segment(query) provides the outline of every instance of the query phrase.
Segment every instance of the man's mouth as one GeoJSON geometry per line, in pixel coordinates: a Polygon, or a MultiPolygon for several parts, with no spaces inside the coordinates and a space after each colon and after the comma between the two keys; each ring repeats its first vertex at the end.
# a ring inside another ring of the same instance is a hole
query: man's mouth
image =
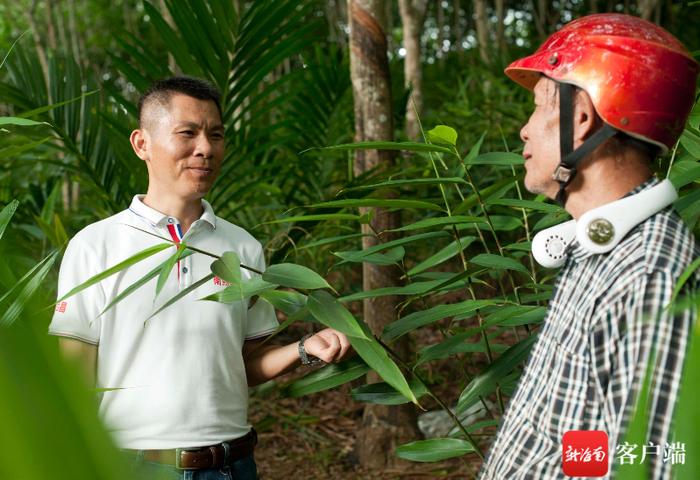
{"type": "Polygon", "coordinates": [[[193,173],[198,176],[202,176],[202,177],[210,175],[213,173],[213,169],[206,167],[188,167],[188,171],[189,170],[193,173]]]}

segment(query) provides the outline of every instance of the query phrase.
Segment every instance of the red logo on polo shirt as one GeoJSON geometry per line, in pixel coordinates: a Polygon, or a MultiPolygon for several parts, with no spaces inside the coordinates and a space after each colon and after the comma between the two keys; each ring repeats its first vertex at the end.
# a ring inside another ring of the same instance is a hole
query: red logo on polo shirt
{"type": "Polygon", "coordinates": [[[605,476],[608,472],[609,465],[608,452],[608,437],[605,431],[591,431],[576,430],[566,432],[563,436],[562,442],[563,446],[562,457],[562,465],[564,474],[573,477],[600,477],[605,476]]]}
{"type": "Polygon", "coordinates": [[[222,279],[217,276],[215,276],[213,280],[215,286],[223,286],[227,287],[231,285],[232,284],[222,279]]]}
{"type": "Polygon", "coordinates": [[[67,307],[67,302],[63,301],[56,305],[55,311],[59,313],[64,313],[67,307]]]}

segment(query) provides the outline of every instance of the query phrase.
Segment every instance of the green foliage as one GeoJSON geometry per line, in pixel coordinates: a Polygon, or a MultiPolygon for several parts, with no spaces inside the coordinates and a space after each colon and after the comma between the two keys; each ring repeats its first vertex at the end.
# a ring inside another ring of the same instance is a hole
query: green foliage
{"type": "MultiPolygon", "coordinates": [[[[46,405],[46,426],[63,420],[54,417],[69,409],[99,433],[80,436],[70,415],[54,430],[81,440],[61,443],[62,465],[78,451],[92,459],[112,450],[93,418],[93,405],[65,390],[55,381],[65,374],[55,356],[19,330],[26,318],[47,317],[35,304],[51,304],[52,269],[68,235],[90,222],[126,207],[132,194],[145,191],[145,169],[125,140],[135,125],[136,95],[152,81],[178,72],[208,78],[221,89],[228,156],[210,198],[218,214],[250,229],[267,244],[272,260],[263,277],[241,282],[239,259],[230,251],[212,263],[212,272],[161,306],[163,310],[217,275],[232,285],[204,299],[230,303],[259,297],[287,315],[278,333],[297,321],[318,322],[348,332],[360,357],[323,368],[283,388],[284,394],[302,396],[356,380],[372,368],[386,381],[353,389],[356,400],[393,404],[435,396],[429,374],[441,360],[459,366],[487,362],[473,379],[456,370],[454,381],[465,389],[440,407],[457,402],[459,413],[490,395],[498,400],[513,387],[534,339],[529,330],[542,321],[553,275],[536,267],[529,253],[531,234],[565,219],[565,211],[539,197],[526,199],[522,193],[522,157],[509,150],[532,107],[528,92],[514,87],[500,72],[508,52],[499,52],[491,66],[484,66],[456,42],[448,59],[426,67],[426,123],[439,124],[426,132],[426,142],[352,142],[353,120],[347,51],[325,42],[313,1],[269,0],[247,2],[239,13],[232,2],[165,1],[167,16],[155,1],[80,5],[78,28],[115,23],[105,20],[129,11],[132,25],[109,38],[93,31],[94,44],[104,46],[83,58],[64,46],[48,55],[46,75],[28,34],[6,58],[0,89],[4,117],[0,121],[0,202],[9,204],[0,213],[1,324],[14,323],[11,336],[0,335],[5,366],[22,363],[4,377],[6,424],[13,428],[38,398],[59,398],[54,406],[46,405]],[[352,301],[396,295],[402,300],[394,322],[377,339],[353,313],[352,301]],[[402,271],[404,285],[361,292],[353,282],[358,265],[364,263],[395,266],[402,271]],[[395,169],[353,175],[351,153],[363,149],[404,151],[395,169]],[[425,328],[440,336],[433,345],[421,345],[415,357],[397,358],[390,342],[404,335],[418,336],[425,328]],[[390,232],[361,233],[378,206],[400,211],[404,222],[390,232]],[[26,381],[34,394],[29,400],[16,387],[26,381]],[[363,250],[360,241],[370,234],[378,245],[363,250]],[[22,201],[11,228],[5,229],[17,206],[14,197],[22,201]],[[342,294],[339,298],[323,290],[334,287],[342,294]]],[[[700,109],[697,105],[676,151],[657,165],[659,173],[668,174],[682,195],[675,206],[694,231],[700,233],[700,109]]],[[[478,452],[467,433],[483,426],[481,422],[464,426],[455,418],[454,438],[413,442],[397,448],[397,456],[415,461],[433,461],[478,452]]],[[[700,381],[697,368],[687,369],[678,410],[678,438],[692,445],[697,417],[691,405],[700,381]]],[[[157,277],[156,296],[178,260],[195,253],[182,243],[166,261],[122,292],[104,311],[157,277]]],[[[26,464],[23,432],[18,432],[18,448],[4,452],[11,461],[0,466],[0,478],[12,478],[20,462],[26,464]]],[[[536,44],[537,31],[520,18],[505,36],[536,44]]],[[[94,283],[172,245],[165,243],[89,280],[94,283]]],[[[97,463],[84,463],[89,473],[65,470],[71,478],[110,478],[97,463]]],[[[697,366],[697,330],[688,363],[697,366]]],[[[7,20],[0,20],[0,40],[7,37],[7,20]]],[[[681,34],[694,39],[690,21],[681,34]]],[[[580,12],[584,4],[565,7],[566,12],[580,12]]],[[[515,9],[531,20],[531,7],[515,9]]],[[[32,466],[44,477],[43,462],[32,466]]],[[[401,106],[393,116],[401,126],[401,106]]],[[[455,27],[466,17],[457,13],[455,27]]]]}
{"type": "Polygon", "coordinates": [[[35,329],[27,323],[2,329],[0,333],[0,388],[3,393],[0,397],[0,420],[3,426],[3,440],[0,452],[0,477],[7,479],[36,479],[40,478],[77,479],[99,478],[104,480],[126,478],[128,474],[103,426],[97,419],[97,406],[94,395],[76,375],[80,370],[73,365],[66,365],[60,360],[54,343],[49,340],[44,329],[35,329]]]}
{"type": "Polygon", "coordinates": [[[416,441],[399,446],[395,451],[398,457],[419,462],[434,462],[454,457],[461,456],[474,451],[473,446],[468,442],[464,440],[451,438],[436,438],[426,440],[416,441]]]}

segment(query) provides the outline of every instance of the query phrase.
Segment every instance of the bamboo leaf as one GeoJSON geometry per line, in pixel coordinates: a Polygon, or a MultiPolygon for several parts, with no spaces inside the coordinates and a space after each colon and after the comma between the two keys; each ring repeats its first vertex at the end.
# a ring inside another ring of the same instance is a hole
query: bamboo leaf
{"type": "Polygon", "coordinates": [[[563,209],[557,205],[534,201],[517,199],[495,199],[487,202],[490,205],[506,206],[516,208],[521,208],[548,213],[562,213],[563,209]]]}
{"type": "Polygon", "coordinates": [[[477,156],[473,159],[465,159],[465,164],[470,165],[503,165],[507,166],[524,165],[524,158],[520,155],[507,152],[489,152],[477,156]]]}
{"type": "Polygon", "coordinates": [[[298,397],[334,388],[341,385],[356,379],[366,374],[370,369],[365,362],[358,358],[352,358],[337,364],[331,364],[317,370],[285,386],[282,390],[282,394],[291,397],[298,397]]]}
{"type": "Polygon", "coordinates": [[[526,359],[536,339],[536,335],[532,335],[527,338],[519,342],[508,349],[497,359],[471,381],[463,391],[460,396],[457,407],[457,415],[464,413],[480,397],[487,395],[495,389],[499,381],[516,368],[519,363],[526,359]]]}
{"type": "Polygon", "coordinates": [[[363,251],[332,252],[332,253],[347,262],[362,263],[367,263],[379,265],[392,265],[396,264],[402,260],[405,254],[405,249],[401,246],[390,249],[385,253],[375,253],[367,254],[363,251]]]}
{"type": "Polygon", "coordinates": [[[139,288],[158,275],[162,270],[162,265],[159,265],[145,275],[139,280],[128,287],[118,295],[100,312],[99,316],[103,315],[106,312],[129,295],[134,292],[139,288]]]}
{"type": "Polygon", "coordinates": [[[213,273],[204,277],[183,290],[170,299],[144,321],[144,324],[159,313],[164,310],[177,301],[188,294],[214,278],[215,275],[213,273]]]}
{"type": "Polygon", "coordinates": [[[8,125],[25,126],[48,125],[48,123],[44,122],[40,122],[24,118],[16,117],[0,117],[0,125],[8,125]]]}
{"type": "Polygon", "coordinates": [[[366,236],[371,236],[370,234],[357,233],[353,234],[345,235],[330,237],[314,241],[303,245],[297,248],[300,250],[317,247],[346,240],[354,239],[359,238],[366,236]]]}
{"type": "Polygon", "coordinates": [[[324,150],[336,150],[340,151],[347,150],[365,150],[369,149],[403,151],[428,152],[433,152],[449,154],[455,154],[451,149],[441,146],[431,144],[412,142],[394,142],[372,141],[361,142],[324,147],[311,148],[300,152],[302,154],[315,149],[324,150]]]}
{"type": "MultiPolygon", "coordinates": [[[[689,343],[681,385],[674,418],[675,430],[673,437],[685,443],[688,452],[695,452],[700,451],[700,432],[697,427],[698,423],[698,413],[697,402],[700,397],[700,322],[696,321],[689,343]]],[[[674,468],[675,480],[694,480],[700,470],[700,458],[693,455],[686,457],[686,464],[676,464],[674,468]]]]}
{"type": "Polygon", "coordinates": [[[386,326],[382,334],[382,338],[389,340],[393,340],[409,332],[418,328],[435,322],[444,318],[468,314],[486,306],[497,304],[495,300],[468,300],[457,304],[439,305],[426,310],[416,312],[408,315],[386,326]]]}
{"type": "Polygon", "coordinates": [[[395,247],[423,240],[449,236],[448,232],[440,231],[438,232],[428,232],[400,238],[395,240],[375,245],[361,251],[366,255],[368,255],[395,247]]]}
{"type": "Polygon", "coordinates": [[[530,274],[526,267],[514,259],[493,254],[480,254],[470,259],[471,263],[482,266],[495,269],[503,269],[519,271],[529,276],[530,274]]]}
{"type": "Polygon", "coordinates": [[[362,300],[366,298],[372,298],[389,295],[421,295],[437,289],[435,288],[445,282],[441,280],[430,280],[432,281],[418,282],[413,282],[405,286],[395,287],[385,287],[369,290],[364,290],[339,298],[339,301],[345,303],[353,301],[362,300]]]}
{"type": "Polygon", "coordinates": [[[441,227],[459,224],[469,224],[471,223],[478,224],[482,227],[487,227],[488,225],[484,220],[478,217],[470,216],[461,216],[457,215],[457,216],[429,218],[389,231],[410,231],[427,228],[436,227],[441,227]]]}
{"type": "Polygon", "coordinates": [[[159,295],[167,280],[174,266],[181,258],[186,248],[186,243],[181,243],[177,245],[176,252],[163,263],[161,267],[160,272],[156,286],[156,297],[159,295]]]}
{"type": "Polygon", "coordinates": [[[451,243],[433,255],[429,257],[412,268],[405,274],[408,276],[412,276],[422,272],[442,263],[452,258],[465,249],[477,238],[472,236],[468,236],[466,237],[462,237],[459,242],[455,241],[451,243]]]}
{"type": "Polygon", "coordinates": [[[271,304],[272,306],[290,316],[295,314],[306,307],[307,301],[307,296],[295,291],[273,290],[267,290],[259,294],[259,297],[271,304]]]}
{"type": "Polygon", "coordinates": [[[319,203],[309,206],[309,208],[325,208],[329,207],[338,208],[351,208],[372,207],[395,208],[408,208],[423,209],[440,211],[444,210],[438,205],[433,203],[415,200],[387,199],[367,198],[355,199],[337,200],[319,203]]]}
{"type": "Polygon", "coordinates": [[[679,277],[674,288],[673,294],[668,306],[666,306],[667,309],[671,307],[676,301],[679,294],[688,280],[699,267],[700,269],[700,257],[692,262],[684,271],[679,277]]]}
{"type": "Polygon", "coordinates": [[[438,125],[430,130],[426,132],[427,139],[432,143],[443,144],[443,145],[456,146],[458,136],[456,131],[454,128],[444,125],[438,125]]]}
{"type": "Polygon", "coordinates": [[[211,265],[211,271],[217,276],[228,283],[241,285],[241,281],[240,260],[238,256],[235,252],[230,251],[222,254],[220,258],[214,261],[211,265]]]}
{"type": "Polygon", "coordinates": [[[18,156],[26,151],[29,151],[53,139],[53,137],[46,137],[36,141],[25,143],[20,144],[22,145],[14,145],[6,148],[0,149],[0,159],[5,158],[9,158],[18,156]]]}
{"type": "MultiPolygon", "coordinates": [[[[352,398],[357,401],[386,405],[398,405],[408,403],[408,399],[389,384],[385,382],[378,382],[354,388],[351,392],[352,398]]],[[[416,398],[419,398],[427,394],[427,389],[424,384],[417,380],[413,380],[409,382],[409,386],[416,398]]]]}
{"type": "Polygon", "coordinates": [[[334,214],[319,214],[295,216],[287,217],[262,223],[263,225],[283,223],[315,221],[313,222],[329,220],[348,220],[359,221],[361,215],[340,213],[336,213],[334,214]]]}
{"type": "MultiPolygon", "coordinates": [[[[76,97],[52,104],[21,113],[19,118],[29,118],[71,103],[76,102],[84,98],[94,94],[101,90],[97,89],[82,94],[76,97]]],[[[38,124],[47,124],[44,122],[38,122],[38,124]]]]}
{"type": "Polygon", "coordinates": [[[546,312],[545,307],[539,306],[509,305],[500,307],[493,313],[484,317],[484,324],[487,326],[497,325],[507,327],[538,323],[543,320],[546,312]]]}
{"type": "Polygon", "coordinates": [[[427,178],[413,179],[391,180],[373,184],[342,189],[339,193],[384,188],[388,188],[412,186],[425,186],[447,184],[468,184],[463,178],[457,177],[443,177],[441,178],[427,178]]]}
{"type": "Polygon", "coordinates": [[[434,439],[420,440],[404,444],[397,447],[395,452],[398,457],[408,460],[419,462],[435,462],[455,457],[462,456],[475,450],[472,444],[465,440],[453,438],[432,438],[434,439]]]}
{"type": "Polygon", "coordinates": [[[12,325],[19,317],[29,301],[41,286],[46,276],[51,269],[60,251],[56,251],[46,257],[36,265],[6,294],[0,300],[0,304],[7,298],[14,298],[14,301],[4,311],[0,319],[0,328],[12,325]]]}
{"type": "Polygon", "coordinates": [[[60,302],[101,281],[108,277],[117,273],[157,253],[170,247],[172,243],[161,243],[143,250],[112,267],[92,277],[74,288],[61,298],[56,301],[60,302]]]}
{"type": "Polygon", "coordinates": [[[348,310],[344,308],[340,302],[326,291],[314,291],[308,297],[307,306],[312,315],[322,324],[339,331],[352,338],[369,339],[368,332],[348,310]]]}
{"type": "Polygon", "coordinates": [[[289,288],[310,289],[317,289],[328,288],[332,290],[332,287],[328,284],[324,278],[312,270],[304,266],[287,263],[272,265],[267,268],[262,277],[265,281],[289,288]]]}
{"type": "Polygon", "coordinates": [[[254,296],[259,295],[263,292],[277,288],[279,286],[268,282],[259,277],[255,277],[240,284],[235,284],[227,287],[221,291],[202,298],[199,300],[215,301],[227,304],[231,304],[237,302],[242,301],[254,296]]]}
{"type": "Polygon", "coordinates": [[[350,343],[358,354],[382,379],[393,387],[414,404],[418,404],[418,400],[409,386],[405,378],[396,364],[389,356],[387,352],[374,338],[366,339],[355,337],[349,337],[350,343]]]}
{"type": "MultiPolygon", "coordinates": [[[[484,327],[476,327],[459,334],[450,336],[442,342],[424,348],[418,352],[418,359],[415,366],[431,361],[445,358],[460,353],[465,353],[486,352],[485,344],[481,341],[477,342],[468,341],[476,334],[483,330],[484,327]]],[[[508,348],[508,345],[500,344],[490,343],[491,351],[499,353],[508,348]]]]}
{"type": "Polygon", "coordinates": [[[0,212],[0,238],[1,240],[7,227],[12,217],[17,209],[19,204],[19,200],[14,200],[6,205],[0,212]]]}

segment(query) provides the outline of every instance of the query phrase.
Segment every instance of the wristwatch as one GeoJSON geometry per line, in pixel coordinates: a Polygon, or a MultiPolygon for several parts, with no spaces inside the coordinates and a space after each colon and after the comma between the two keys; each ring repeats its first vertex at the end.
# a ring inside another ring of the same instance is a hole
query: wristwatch
{"type": "Polygon", "coordinates": [[[313,356],[309,357],[306,352],[304,346],[305,341],[310,337],[314,335],[312,332],[303,336],[299,342],[298,346],[298,350],[299,356],[301,360],[302,365],[309,366],[317,365],[325,362],[320,359],[313,356]]]}

